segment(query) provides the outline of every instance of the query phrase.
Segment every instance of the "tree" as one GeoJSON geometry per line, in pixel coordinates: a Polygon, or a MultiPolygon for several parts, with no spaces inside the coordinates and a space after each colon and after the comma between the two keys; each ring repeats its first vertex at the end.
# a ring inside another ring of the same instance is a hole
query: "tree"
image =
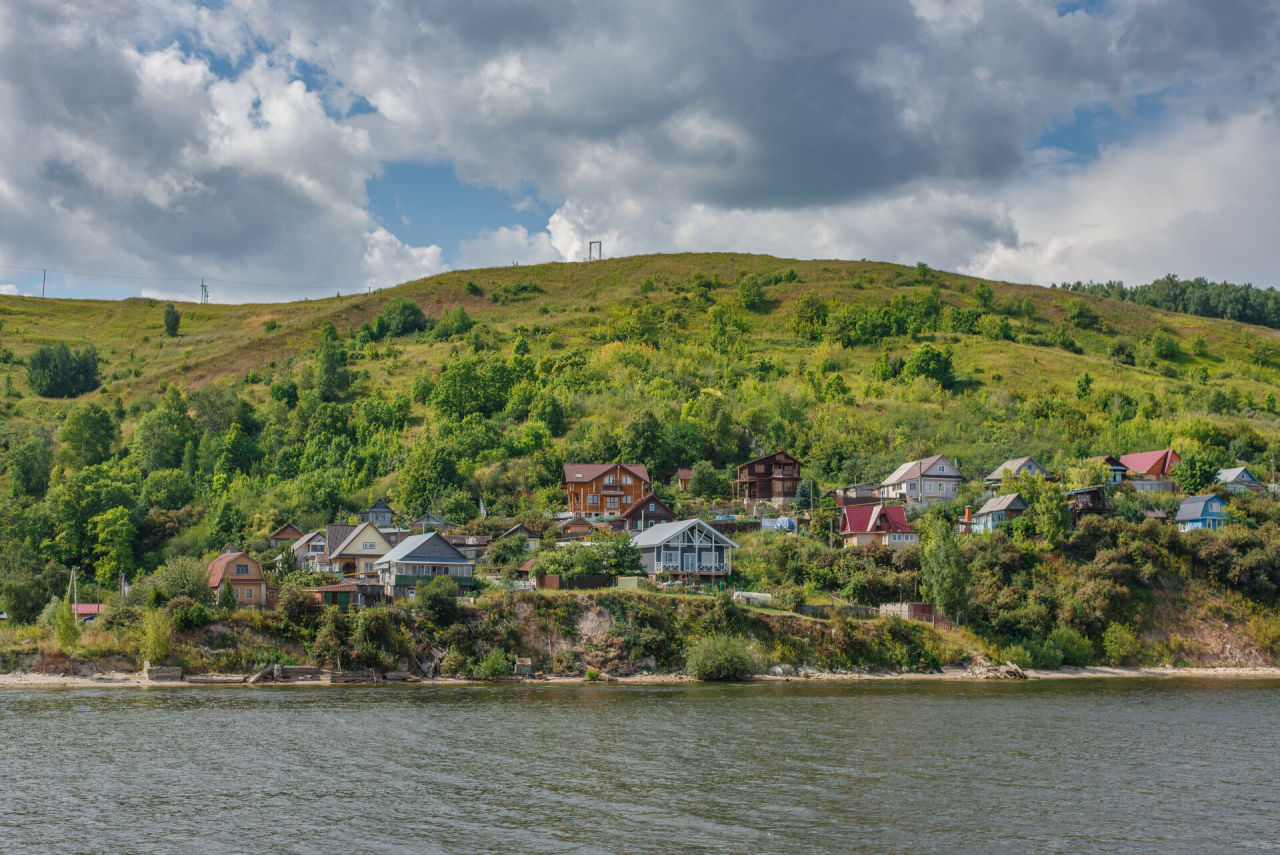
{"type": "Polygon", "coordinates": [[[109,411],[95,403],[90,402],[72,411],[67,418],[60,433],[62,448],[59,455],[63,463],[70,468],[77,469],[102,462],[110,456],[114,445],[119,438],[119,427],[109,411]]]}
{"type": "Polygon", "coordinates": [[[794,507],[798,510],[809,510],[812,505],[812,493],[810,483],[807,479],[801,480],[797,486],[794,507]]]}
{"type": "Polygon", "coordinates": [[[986,314],[981,317],[977,327],[985,339],[997,341],[1012,339],[1012,327],[1008,317],[1001,315],[986,314]]]}
{"type": "Polygon", "coordinates": [[[1215,456],[1203,450],[1194,450],[1183,455],[1181,462],[1175,465],[1171,471],[1171,476],[1186,495],[1199,495],[1216,482],[1219,466],[1215,456]]]}
{"type": "Polygon", "coordinates": [[[145,660],[155,663],[163,662],[170,651],[173,626],[169,613],[164,609],[155,609],[147,612],[143,620],[143,633],[139,648],[139,652],[145,660]]]}
{"type": "Polygon", "coordinates": [[[715,305],[709,313],[710,326],[708,343],[711,350],[716,353],[726,355],[733,353],[745,335],[749,328],[745,321],[723,305],[715,305]]]}
{"type": "Polygon", "coordinates": [[[791,314],[788,322],[791,329],[796,335],[810,340],[817,339],[827,322],[829,311],[828,304],[817,293],[810,291],[793,303],[791,314]]]}
{"type": "Polygon", "coordinates": [[[314,368],[314,385],[323,401],[330,402],[338,400],[346,391],[350,383],[350,375],[346,368],[346,353],[333,341],[326,339],[321,344],[316,356],[314,368]]]}
{"type": "Polygon", "coordinates": [[[1115,363],[1119,365],[1134,365],[1136,360],[1136,352],[1132,343],[1126,339],[1122,338],[1118,338],[1109,345],[1108,352],[1109,358],[1115,363]]]}
{"type": "Polygon", "coordinates": [[[667,455],[665,430],[653,412],[645,408],[627,426],[624,431],[622,446],[623,457],[628,461],[642,463],[651,471],[660,471],[666,468],[667,455]]]}
{"type": "Polygon", "coordinates": [[[1039,491],[1028,511],[1033,520],[1038,534],[1051,544],[1055,544],[1061,541],[1070,533],[1072,520],[1071,513],[1067,506],[1065,493],[1059,484],[1049,482],[1041,482],[1039,491]]]}
{"type": "Polygon", "coordinates": [[[487,559],[492,566],[503,568],[519,565],[527,557],[526,538],[517,534],[493,541],[486,553],[487,559]]]}
{"type": "Polygon", "coordinates": [[[1166,360],[1171,360],[1175,359],[1180,355],[1181,351],[1173,337],[1163,332],[1157,332],[1152,338],[1152,352],[1158,358],[1166,360]]]}
{"type": "Polygon", "coordinates": [[[56,398],[76,397],[99,387],[99,380],[97,351],[91,343],[83,350],[71,351],[64,342],[55,346],[43,345],[35,350],[27,359],[28,382],[32,390],[41,397],[56,398]]]}
{"type": "Polygon", "coordinates": [[[163,405],[142,416],[135,426],[130,445],[130,456],[139,468],[147,472],[163,469],[173,469],[183,464],[185,447],[196,437],[195,426],[187,414],[186,403],[176,388],[171,386],[163,405]]]}
{"type": "Polygon", "coordinates": [[[927,599],[944,614],[959,615],[968,608],[970,592],[970,574],[961,554],[950,524],[945,520],[939,519],[931,526],[929,539],[924,548],[921,568],[922,590],[927,599]]]}
{"type": "Polygon", "coordinates": [[[13,624],[29,624],[34,622],[49,599],[49,594],[44,584],[37,578],[23,574],[6,577],[0,583],[0,612],[4,612],[13,624]]]}
{"type": "Polygon", "coordinates": [[[543,423],[553,436],[563,436],[568,427],[564,408],[556,394],[551,389],[543,389],[536,394],[529,407],[528,417],[543,423]]]}
{"type": "Polygon", "coordinates": [[[994,296],[994,291],[984,282],[978,284],[973,291],[974,296],[981,308],[985,311],[989,310],[991,306],[994,296]]]}
{"type": "Polygon", "coordinates": [[[225,582],[221,586],[218,595],[218,605],[220,609],[228,610],[236,608],[237,602],[233,586],[225,582]]]}
{"type": "Polygon", "coordinates": [[[456,600],[458,589],[456,582],[449,576],[436,576],[425,582],[420,580],[415,590],[415,607],[433,623],[439,626],[446,626],[455,622],[458,614],[458,608],[456,600]]]}
{"type": "Polygon", "coordinates": [[[56,643],[61,650],[69,656],[73,655],[75,646],[79,641],[81,632],[70,596],[64,597],[56,612],[53,625],[56,643]]]}
{"type": "Polygon", "coordinates": [[[643,572],[641,551],[634,544],[631,534],[625,531],[594,534],[588,542],[591,548],[599,554],[601,570],[611,576],[628,575],[639,575],[643,572]]]}
{"type": "Polygon", "coordinates": [[[743,309],[753,312],[759,312],[767,306],[767,300],[758,276],[750,275],[742,278],[739,282],[737,288],[739,302],[743,309]]]}
{"type": "Polygon", "coordinates": [[[469,357],[459,357],[451,361],[442,374],[431,396],[432,403],[440,414],[460,421],[473,413],[489,416],[501,411],[505,405],[506,389],[500,389],[495,382],[495,378],[480,370],[476,360],[469,357]]]}
{"type": "Polygon", "coordinates": [[[1077,399],[1084,400],[1088,398],[1091,393],[1093,383],[1093,379],[1089,373],[1086,372],[1077,378],[1075,386],[1075,394],[1077,399]]]}
{"type": "Polygon", "coordinates": [[[416,302],[404,297],[399,297],[389,302],[384,308],[379,317],[385,322],[386,334],[392,337],[398,337],[407,335],[427,329],[428,322],[422,309],[416,302]]]}
{"type": "Polygon", "coordinates": [[[699,497],[713,497],[723,495],[727,492],[727,485],[724,479],[709,460],[700,460],[692,466],[692,475],[688,487],[688,491],[691,495],[699,497]]]}
{"type": "Polygon", "coordinates": [[[924,377],[937,381],[944,389],[948,389],[954,384],[954,375],[952,363],[952,355],[950,349],[940,350],[925,342],[907,358],[903,367],[902,376],[907,379],[918,377],[924,377]]]}
{"type": "Polygon", "coordinates": [[[176,337],[178,334],[181,315],[172,303],[167,303],[164,308],[163,313],[163,319],[166,335],[170,337],[176,337]]]}
{"type": "Polygon", "coordinates": [[[90,521],[96,542],[94,552],[97,557],[96,576],[99,585],[108,586],[113,584],[121,573],[130,575],[134,568],[133,546],[136,533],[127,509],[123,507],[116,507],[94,517],[90,521]]]}
{"type": "Polygon", "coordinates": [[[398,483],[399,501],[411,513],[417,515],[428,509],[449,490],[461,486],[461,478],[458,471],[457,460],[452,451],[443,444],[421,441],[412,451],[407,462],[400,471],[398,483]]]}
{"type": "Polygon", "coordinates": [[[36,435],[32,435],[13,445],[4,457],[4,462],[10,477],[10,492],[15,497],[26,495],[36,497],[42,496],[48,488],[53,462],[53,456],[48,440],[36,435]]]}

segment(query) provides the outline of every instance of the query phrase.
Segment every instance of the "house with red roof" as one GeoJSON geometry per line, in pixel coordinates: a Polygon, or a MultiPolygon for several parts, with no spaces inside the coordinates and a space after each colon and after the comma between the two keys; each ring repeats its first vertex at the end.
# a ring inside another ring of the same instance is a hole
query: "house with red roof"
{"type": "Polygon", "coordinates": [[[613,526],[614,530],[637,531],[652,527],[659,524],[675,521],[677,517],[674,511],[652,493],[648,493],[643,496],[629,508],[621,513],[614,522],[613,526]]]}
{"type": "Polygon", "coordinates": [[[918,543],[918,536],[907,521],[905,508],[899,505],[861,504],[840,507],[840,534],[846,546],[860,546],[879,544],[896,549],[918,543]]]}
{"type": "Polygon", "coordinates": [[[269,586],[261,564],[258,560],[240,551],[233,544],[228,544],[218,556],[207,567],[207,581],[216,596],[220,596],[223,589],[230,587],[238,607],[265,608],[274,607],[277,589],[269,586]]]}
{"type": "Polygon", "coordinates": [[[585,464],[567,463],[563,465],[562,486],[566,490],[567,511],[592,519],[604,516],[615,516],[628,509],[642,496],[650,492],[651,479],[644,465],[631,463],[619,464],[585,464]]]}
{"type": "Polygon", "coordinates": [[[1163,479],[1168,478],[1173,467],[1181,462],[1181,456],[1171,449],[1146,452],[1120,456],[1120,463],[1127,468],[1130,480],[1138,478],[1163,479]]]}

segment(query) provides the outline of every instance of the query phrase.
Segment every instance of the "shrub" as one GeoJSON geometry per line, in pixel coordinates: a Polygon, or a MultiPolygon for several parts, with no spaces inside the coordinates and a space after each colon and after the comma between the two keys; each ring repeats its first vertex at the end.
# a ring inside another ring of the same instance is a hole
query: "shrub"
{"type": "Polygon", "coordinates": [[[1122,623],[1111,623],[1103,634],[1103,648],[1106,660],[1113,665],[1118,665],[1130,663],[1137,657],[1141,649],[1141,643],[1132,629],[1122,623]]]}
{"type": "Polygon", "coordinates": [[[62,600],[53,619],[53,625],[56,641],[59,648],[69,656],[73,654],[75,644],[79,642],[81,631],[69,597],[62,600]]]}
{"type": "Polygon", "coordinates": [[[415,591],[415,607],[433,623],[442,626],[451,624],[457,619],[458,609],[456,600],[458,589],[456,582],[449,576],[438,576],[425,583],[420,581],[415,591]]]}
{"type": "Polygon", "coordinates": [[[316,664],[325,667],[341,669],[348,660],[347,645],[350,634],[350,623],[346,615],[342,614],[337,606],[329,606],[323,612],[314,642],[312,643],[310,653],[316,664]]]}
{"type": "Polygon", "coordinates": [[[690,649],[686,658],[686,671],[696,679],[706,681],[729,681],[740,680],[761,670],[757,656],[744,640],[733,636],[715,635],[701,638],[690,649]]]}
{"type": "Polygon", "coordinates": [[[441,675],[448,677],[456,676],[461,673],[466,666],[466,658],[458,651],[454,649],[450,649],[442,659],[440,663],[439,670],[441,675]]]}
{"type": "Polygon", "coordinates": [[[1168,360],[1176,359],[1180,355],[1180,350],[1175,340],[1168,334],[1161,332],[1157,332],[1152,339],[1152,352],[1158,358],[1168,360]]]}
{"type": "Polygon", "coordinates": [[[28,382],[32,390],[41,397],[56,398],[72,398],[99,387],[98,358],[96,350],[92,344],[82,350],[71,351],[64,342],[55,346],[43,345],[28,357],[28,382]]]}
{"type": "Polygon", "coordinates": [[[585,678],[588,681],[595,681],[599,678],[599,673],[596,669],[592,668],[588,668],[586,671],[585,678]]]}
{"type": "Polygon", "coordinates": [[[204,605],[184,596],[171,600],[166,606],[166,610],[171,616],[174,627],[183,632],[188,632],[210,623],[210,617],[204,605]]]}
{"type": "Polygon", "coordinates": [[[181,315],[176,309],[172,303],[167,303],[164,308],[163,313],[163,321],[166,335],[170,337],[176,337],[179,330],[181,315]]]}
{"type": "Polygon", "coordinates": [[[311,592],[295,585],[287,585],[280,591],[277,608],[286,618],[295,623],[300,622],[305,616],[308,609],[314,602],[314,598],[311,592]]]}
{"type": "Polygon", "coordinates": [[[1090,665],[1094,661],[1095,651],[1092,643],[1086,637],[1073,627],[1058,626],[1050,633],[1049,639],[1058,646],[1062,654],[1062,664],[1079,667],[1090,665]]]}
{"type": "Polygon", "coordinates": [[[123,605],[111,605],[100,614],[95,623],[109,630],[126,630],[135,628],[141,624],[143,615],[139,608],[123,605]]]}
{"type": "Polygon", "coordinates": [[[478,679],[499,679],[511,673],[512,669],[512,662],[505,652],[499,648],[494,648],[471,669],[471,676],[478,679]]]}
{"type": "Polygon", "coordinates": [[[1029,669],[1035,667],[1035,659],[1031,651],[1023,644],[1015,644],[1003,649],[1003,658],[1023,669],[1029,669]]]}
{"type": "Polygon", "coordinates": [[[168,613],[162,609],[156,609],[146,613],[143,622],[143,635],[139,647],[139,652],[144,659],[153,663],[162,662],[168,655],[171,645],[171,636],[173,625],[168,613]]]}
{"type": "Polygon", "coordinates": [[[420,306],[408,298],[400,297],[389,302],[384,308],[379,317],[384,323],[386,334],[395,337],[407,335],[427,329],[428,322],[420,306]]]}

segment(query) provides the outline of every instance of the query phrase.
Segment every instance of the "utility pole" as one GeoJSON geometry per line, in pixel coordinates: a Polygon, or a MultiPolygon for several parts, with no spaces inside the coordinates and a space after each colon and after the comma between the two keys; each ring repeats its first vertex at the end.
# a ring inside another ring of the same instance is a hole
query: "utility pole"
{"type": "Polygon", "coordinates": [[[42,298],[46,297],[45,296],[45,292],[47,283],[47,269],[44,269],[42,276],[42,298]]]}

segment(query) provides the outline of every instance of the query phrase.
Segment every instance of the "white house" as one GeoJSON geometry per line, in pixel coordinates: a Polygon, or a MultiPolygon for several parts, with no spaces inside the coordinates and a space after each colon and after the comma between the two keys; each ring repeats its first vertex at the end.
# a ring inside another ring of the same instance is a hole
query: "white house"
{"type": "Polygon", "coordinates": [[[652,577],[664,573],[689,581],[723,581],[731,572],[731,555],[738,545],[701,519],[663,523],[632,534],[632,543],[641,550],[643,571],[652,577]]]}
{"type": "Polygon", "coordinates": [[[964,480],[963,476],[951,461],[943,455],[904,463],[880,484],[880,499],[903,499],[912,504],[925,503],[949,499],[955,496],[964,480]]]}
{"type": "Polygon", "coordinates": [[[1234,493],[1243,491],[1262,492],[1265,488],[1247,467],[1236,467],[1227,469],[1220,469],[1217,475],[1217,483],[1224,485],[1229,491],[1234,493]]]}

